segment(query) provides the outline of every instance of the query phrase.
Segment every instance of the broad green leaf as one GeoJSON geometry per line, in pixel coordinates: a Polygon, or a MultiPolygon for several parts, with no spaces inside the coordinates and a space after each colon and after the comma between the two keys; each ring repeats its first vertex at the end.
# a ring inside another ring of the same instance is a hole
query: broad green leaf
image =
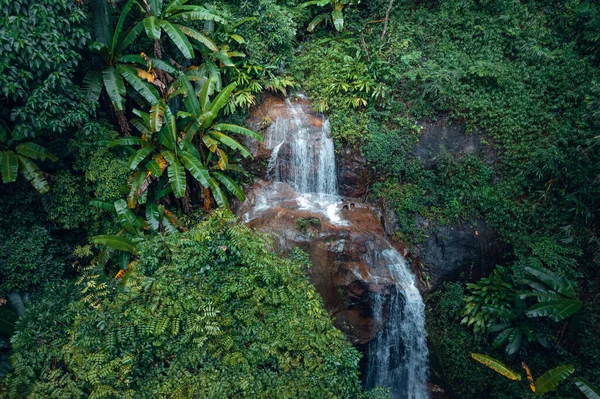
{"type": "Polygon", "coordinates": [[[164,120],[168,134],[169,134],[169,140],[171,140],[172,145],[172,149],[175,149],[177,141],[177,129],[176,118],[172,113],[169,106],[166,106],[165,109],[164,120]]]}
{"type": "Polygon", "coordinates": [[[152,14],[152,15],[156,15],[159,16],[162,14],[163,6],[163,1],[165,0],[147,0],[148,5],[152,14]]]}
{"type": "Polygon", "coordinates": [[[181,25],[174,25],[182,32],[186,35],[196,40],[201,43],[205,46],[210,50],[214,52],[218,52],[218,48],[214,42],[209,38],[205,35],[191,28],[181,25]]]}
{"type": "Polygon", "coordinates": [[[121,51],[124,47],[120,47],[119,45],[122,41],[127,34],[123,35],[122,34],[123,27],[127,18],[127,16],[135,3],[135,0],[129,0],[123,8],[116,26],[114,33],[112,37],[111,52],[113,56],[119,55],[115,51],[118,47],[121,51]]]}
{"type": "Polygon", "coordinates": [[[154,176],[156,177],[160,177],[161,176],[163,171],[162,171],[160,166],[157,161],[153,159],[153,160],[148,161],[145,165],[146,169],[154,176]]]}
{"type": "Polygon", "coordinates": [[[338,32],[343,30],[344,20],[342,11],[336,9],[332,11],[332,17],[335,28],[338,32]]]}
{"type": "Polygon", "coordinates": [[[576,296],[575,289],[573,282],[566,278],[558,275],[545,268],[539,267],[528,266],[524,269],[533,275],[545,284],[552,288],[555,291],[561,294],[570,298],[574,298],[576,296]]]}
{"type": "Polygon", "coordinates": [[[34,187],[40,194],[44,194],[50,190],[50,187],[47,181],[44,177],[35,163],[28,158],[18,154],[18,161],[21,167],[21,171],[23,175],[34,187]]]}
{"type": "Polygon", "coordinates": [[[309,32],[313,32],[313,31],[322,21],[330,19],[329,14],[323,13],[318,15],[308,24],[307,30],[309,32]]]}
{"type": "Polygon", "coordinates": [[[137,36],[141,33],[144,28],[142,21],[141,21],[136,24],[128,31],[123,35],[124,37],[117,44],[113,52],[115,56],[119,56],[123,50],[136,40],[137,36]]]}
{"type": "Polygon", "coordinates": [[[8,183],[16,181],[18,170],[18,160],[16,154],[12,151],[3,151],[0,155],[0,169],[2,176],[3,183],[8,183]]]}
{"type": "Polygon", "coordinates": [[[241,155],[245,158],[253,156],[248,149],[240,143],[234,139],[224,134],[217,131],[211,131],[210,134],[215,138],[230,148],[235,150],[239,150],[241,155]]]}
{"type": "Polygon", "coordinates": [[[131,258],[131,254],[129,252],[125,251],[120,251],[119,249],[117,257],[120,269],[125,270],[127,269],[129,262],[131,258]]]}
{"type": "Polygon", "coordinates": [[[179,21],[185,21],[185,22],[202,20],[207,21],[223,22],[222,18],[212,13],[203,7],[199,6],[191,5],[187,5],[183,6],[177,7],[176,14],[173,15],[173,19],[179,21]]]}
{"type": "Polygon", "coordinates": [[[177,198],[181,198],[185,195],[186,187],[186,179],[185,170],[183,166],[178,162],[174,162],[169,165],[167,169],[170,183],[174,193],[177,198]]]}
{"type": "Polygon", "coordinates": [[[177,10],[177,8],[187,1],[188,0],[172,0],[164,9],[163,15],[165,16],[168,15],[177,10]]]}
{"type": "Polygon", "coordinates": [[[262,135],[251,130],[237,125],[220,123],[213,126],[212,125],[212,129],[219,131],[227,131],[233,133],[239,134],[250,137],[260,141],[264,141],[262,135]]]}
{"type": "Polygon", "coordinates": [[[150,127],[153,132],[159,132],[163,125],[164,110],[164,106],[162,103],[158,103],[153,105],[150,111],[150,127]]]}
{"type": "Polygon", "coordinates": [[[85,91],[87,98],[93,101],[98,101],[103,87],[103,83],[102,74],[100,71],[88,71],[85,76],[83,80],[83,87],[85,91]]]}
{"type": "Polygon", "coordinates": [[[509,379],[521,381],[521,375],[510,369],[504,364],[496,359],[486,355],[482,354],[472,353],[471,356],[472,358],[488,367],[509,379]]]}
{"type": "Polygon", "coordinates": [[[492,343],[492,347],[494,348],[498,348],[501,346],[508,340],[509,336],[514,328],[508,328],[506,329],[505,329],[496,337],[492,343]]]}
{"type": "Polygon", "coordinates": [[[222,109],[229,99],[232,92],[238,84],[234,82],[230,84],[222,90],[219,93],[210,104],[208,109],[212,114],[203,121],[202,126],[205,128],[211,125],[221,109],[222,109]]]}
{"type": "Polygon", "coordinates": [[[146,143],[144,140],[139,137],[129,136],[125,137],[124,137],[111,141],[108,146],[109,148],[118,145],[126,146],[135,145],[142,145],[146,143]]]}
{"type": "Polygon", "coordinates": [[[506,354],[511,355],[517,352],[521,345],[522,339],[522,334],[523,336],[521,329],[517,328],[513,328],[508,337],[508,340],[506,348],[506,354]]]}
{"type": "Polygon", "coordinates": [[[129,163],[129,169],[132,170],[136,169],[140,162],[144,160],[151,152],[155,150],[155,148],[153,145],[149,145],[143,147],[139,150],[130,158],[129,163]]]}
{"type": "Polygon", "coordinates": [[[222,191],[219,185],[215,179],[211,178],[209,181],[211,189],[211,192],[217,203],[219,207],[225,208],[229,209],[229,204],[227,198],[222,191]]]}
{"type": "Polygon", "coordinates": [[[215,59],[216,58],[223,63],[223,65],[227,67],[231,67],[235,66],[235,65],[228,55],[228,53],[223,50],[220,50],[214,54],[215,59]]]}
{"type": "Polygon", "coordinates": [[[124,228],[130,233],[135,235],[139,235],[138,229],[140,226],[137,220],[137,218],[129,208],[125,200],[121,199],[114,202],[114,207],[119,221],[123,228],[124,228]]]}
{"type": "Polygon", "coordinates": [[[535,382],[536,394],[544,394],[553,390],[557,387],[559,383],[563,381],[576,371],[573,366],[569,365],[563,365],[548,371],[538,378],[535,382]]]}
{"type": "Polygon", "coordinates": [[[113,249],[124,251],[131,253],[135,253],[136,245],[131,241],[123,237],[112,235],[101,235],[92,237],[92,242],[96,244],[105,245],[113,249]]]}
{"type": "Polygon", "coordinates": [[[160,23],[159,19],[155,16],[150,16],[143,19],[144,28],[148,37],[152,40],[159,40],[161,36],[161,31],[159,23],[160,23]]]}
{"type": "Polygon", "coordinates": [[[206,111],[209,104],[209,95],[211,84],[211,79],[206,79],[202,85],[199,95],[199,99],[200,107],[202,111],[206,111]]]}
{"type": "Polygon", "coordinates": [[[89,204],[97,208],[111,212],[114,212],[114,204],[110,202],[93,199],[95,200],[91,200],[89,204]]]}
{"type": "Polygon", "coordinates": [[[104,0],[93,0],[92,7],[92,18],[95,36],[97,41],[108,48],[110,48],[113,35],[112,29],[113,25],[111,17],[111,12],[108,1],[104,0]]]}
{"type": "Polygon", "coordinates": [[[193,87],[189,80],[185,74],[180,74],[179,79],[181,86],[185,89],[185,93],[183,97],[183,101],[187,111],[192,115],[197,117],[201,114],[200,104],[193,87]]]}
{"type": "Polygon", "coordinates": [[[229,34],[230,38],[237,42],[239,44],[243,44],[245,43],[245,39],[241,36],[236,34],[229,34]]]}
{"type": "Polygon", "coordinates": [[[322,7],[330,3],[330,0],[313,0],[309,1],[299,4],[298,7],[303,8],[313,5],[317,5],[322,7]]]}
{"type": "Polygon", "coordinates": [[[185,58],[191,59],[194,55],[193,49],[191,44],[184,34],[175,26],[169,22],[165,20],[161,21],[161,26],[165,31],[170,38],[181,52],[185,58]]]}
{"type": "Polygon", "coordinates": [[[554,300],[542,302],[532,306],[525,312],[528,317],[538,317],[547,316],[551,319],[556,322],[562,321],[571,316],[581,309],[582,303],[577,300],[554,300]]]}
{"type": "Polygon", "coordinates": [[[589,399],[600,399],[600,389],[599,389],[584,378],[579,377],[574,379],[575,384],[582,393],[589,399]]]}
{"type": "Polygon", "coordinates": [[[123,81],[121,77],[117,72],[115,68],[107,67],[102,71],[102,75],[105,88],[113,105],[116,109],[120,111],[124,110],[124,97],[126,93],[125,86],[123,81]]]}
{"type": "Polygon", "coordinates": [[[154,231],[158,232],[160,227],[160,215],[157,203],[151,202],[146,205],[146,218],[148,222],[148,226],[154,231]]]}
{"type": "Polygon", "coordinates": [[[201,161],[186,151],[180,151],[179,156],[181,161],[185,167],[197,181],[198,181],[206,188],[210,188],[210,181],[211,177],[209,172],[204,165],[202,165],[201,161]]]}
{"type": "Polygon", "coordinates": [[[117,68],[119,72],[128,82],[150,105],[158,104],[161,98],[158,92],[153,86],[142,79],[138,75],[135,69],[122,65],[118,65],[117,68]]]}
{"type": "Polygon", "coordinates": [[[58,159],[54,155],[50,153],[47,149],[37,144],[30,142],[22,142],[15,148],[17,153],[33,159],[37,159],[42,161],[47,158],[52,161],[56,161],[58,159]]]}
{"type": "Polygon", "coordinates": [[[246,197],[244,192],[242,188],[232,179],[226,175],[220,172],[213,172],[213,174],[218,181],[226,187],[228,191],[234,195],[241,201],[245,201],[246,197]]]}

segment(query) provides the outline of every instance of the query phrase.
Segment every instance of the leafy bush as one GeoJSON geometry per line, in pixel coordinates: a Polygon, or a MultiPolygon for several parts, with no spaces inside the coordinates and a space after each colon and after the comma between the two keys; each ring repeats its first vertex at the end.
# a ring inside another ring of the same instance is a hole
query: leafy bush
{"type": "Polygon", "coordinates": [[[362,395],[357,370],[359,354],[334,327],[320,299],[299,264],[274,256],[257,236],[226,213],[216,213],[204,223],[186,233],[157,238],[139,245],[139,259],[118,282],[105,279],[93,267],[80,279],[81,296],[62,312],[60,332],[56,328],[56,314],[38,317],[51,309],[52,294],[20,321],[13,340],[14,354],[12,358],[15,371],[8,379],[10,397],[84,397],[103,394],[113,397],[238,397],[356,398],[362,395]]]}

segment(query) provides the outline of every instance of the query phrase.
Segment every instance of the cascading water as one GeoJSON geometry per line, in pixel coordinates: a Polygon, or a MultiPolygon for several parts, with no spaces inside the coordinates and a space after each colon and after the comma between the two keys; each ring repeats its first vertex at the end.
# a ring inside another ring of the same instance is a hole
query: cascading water
{"type": "MultiPolygon", "coordinates": [[[[337,181],[334,148],[328,120],[324,118],[317,120],[309,118],[301,105],[292,103],[288,98],[283,115],[275,119],[265,132],[265,147],[272,150],[268,166],[267,176],[272,182],[271,186],[256,196],[255,205],[244,215],[247,222],[268,209],[295,201],[298,208],[326,216],[332,224],[346,226],[350,225],[342,216],[343,199],[337,195],[337,181]],[[292,196],[289,191],[295,192],[292,196]]],[[[382,238],[382,249],[374,253],[372,261],[386,269],[393,288],[391,294],[373,294],[373,314],[380,324],[387,320],[378,335],[369,342],[365,385],[369,388],[380,386],[390,388],[395,399],[428,399],[427,381],[428,371],[428,353],[425,328],[424,305],[416,284],[416,280],[406,261],[386,239],[382,238]]]]}
{"type": "MultiPolygon", "coordinates": [[[[373,340],[369,344],[368,353],[369,357],[365,385],[369,388],[380,386],[391,388],[395,398],[420,399],[427,399],[428,351],[425,332],[424,304],[420,294],[415,285],[415,277],[409,270],[406,260],[395,249],[386,249],[381,253],[396,281],[396,290],[391,295],[388,308],[388,317],[386,325],[382,332],[373,340]]],[[[383,318],[385,304],[385,296],[379,295],[374,302],[374,311],[377,318],[383,318]]]]}

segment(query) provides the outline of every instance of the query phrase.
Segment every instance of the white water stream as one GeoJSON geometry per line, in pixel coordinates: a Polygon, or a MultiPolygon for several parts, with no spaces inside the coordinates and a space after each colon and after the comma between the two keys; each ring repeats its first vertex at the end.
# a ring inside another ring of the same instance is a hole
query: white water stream
{"type": "MultiPolygon", "coordinates": [[[[425,326],[424,306],[420,293],[416,287],[416,280],[405,259],[391,245],[376,255],[386,264],[395,283],[395,292],[388,296],[373,294],[373,314],[382,321],[387,315],[387,322],[378,336],[369,343],[366,375],[364,381],[367,388],[378,386],[391,387],[394,399],[427,399],[428,355],[425,326]]],[[[348,225],[341,216],[342,198],[338,196],[334,147],[330,134],[329,120],[323,118],[321,123],[314,123],[305,113],[301,105],[292,103],[288,98],[287,107],[290,117],[278,117],[268,128],[265,134],[265,147],[273,150],[268,166],[267,178],[274,182],[273,189],[256,198],[255,206],[246,216],[248,220],[258,213],[275,205],[282,197],[279,191],[286,183],[299,194],[295,200],[299,207],[326,216],[333,224],[348,225]]]]}

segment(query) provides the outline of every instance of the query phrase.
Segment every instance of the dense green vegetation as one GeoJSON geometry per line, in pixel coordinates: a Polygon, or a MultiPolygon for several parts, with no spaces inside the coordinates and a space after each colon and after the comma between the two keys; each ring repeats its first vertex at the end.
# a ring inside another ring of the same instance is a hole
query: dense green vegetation
{"type": "MultiPolygon", "coordinates": [[[[233,198],[244,201],[243,185],[253,178],[245,169],[252,159],[241,139],[261,139],[259,134],[243,127],[248,110],[266,91],[283,94],[300,87],[309,94],[317,111],[328,112],[336,145],[356,148],[373,167],[369,198],[393,206],[399,219],[395,237],[417,248],[430,234],[422,225],[456,225],[481,218],[511,250],[506,262],[480,281],[449,282],[427,297],[428,329],[435,380],[457,398],[534,398],[526,382],[513,384],[471,359],[472,352],[490,355],[515,370],[524,361],[536,374],[563,365],[573,365],[575,376],[600,382],[600,247],[598,237],[600,187],[600,8],[593,0],[303,1],[288,0],[218,1],[0,0],[0,203],[0,394],[10,397],[163,397],[362,397],[357,371],[359,355],[335,329],[304,274],[305,260],[300,254],[287,261],[268,254],[264,241],[236,223],[225,209],[233,198]],[[426,162],[416,155],[424,122],[454,123],[478,138],[484,151],[457,154],[443,148],[426,162]]],[[[547,397],[584,397],[569,378],[547,397]]],[[[296,225],[301,232],[315,228],[311,219],[296,225]]]]}

